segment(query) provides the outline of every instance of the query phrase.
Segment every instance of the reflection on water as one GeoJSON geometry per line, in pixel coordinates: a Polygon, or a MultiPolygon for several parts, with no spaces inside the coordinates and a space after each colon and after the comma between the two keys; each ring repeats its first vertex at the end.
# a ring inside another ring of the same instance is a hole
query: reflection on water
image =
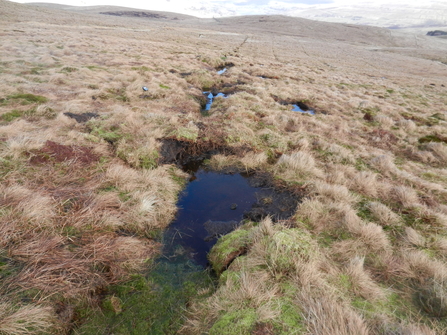
{"type": "Polygon", "coordinates": [[[221,75],[227,71],[227,68],[225,68],[219,71],[216,72],[218,73],[216,74],[221,75]]]}
{"type": "Polygon", "coordinates": [[[311,115],[315,115],[315,112],[313,110],[309,109],[306,110],[299,107],[298,105],[294,104],[292,105],[293,107],[292,111],[303,113],[306,113],[311,115]]]}
{"type": "Polygon", "coordinates": [[[228,96],[223,93],[219,93],[215,95],[214,95],[210,92],[203,92],[207,99],[206,100],[205,111],[209,111],[213,102],[214,98],[219,97],[228,98],[226,97],[228,96]]]}
{"type": "Polygon", "coordinates": [[[226,224],[230,222],[240,222],[243,218],[244,212],[249,211],[256,200],[256,193],[260,188],[251,187],[247,178],[240,174],[224,174],[202,170],[198,170],[180,196],[178,203],[179,210],[176,218],[167,229],[164,236],[164,248],[163,253],[165,257],[172,259],[180,258],[192,260],[197,264],[206,267],[208,253],[217,240],[216,236],[210,236],[209,229],[204,224],[211,221],[216,224],[226,224]]]}

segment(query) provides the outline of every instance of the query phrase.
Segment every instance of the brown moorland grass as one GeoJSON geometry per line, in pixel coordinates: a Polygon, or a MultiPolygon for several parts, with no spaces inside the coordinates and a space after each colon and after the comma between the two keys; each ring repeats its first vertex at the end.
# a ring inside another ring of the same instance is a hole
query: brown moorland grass
{"type": "Polygon", "coordinates": [[[284,185],[299,187],[306,195],[291,221],[274,223],[268,220],[245,223],[250,241],[246,254],[239,257],[220,275],[216,290],[189,301],[183,333],[256,334],[263,330],[276,334],[444,334],[447,330],[446,318],[435,309],[447,299],[445,289],[447,242],[447,142],[445,41],[401,34],[391,30],[324,23],[278,16],[200,20],[182,17],[177,20],[113,17],[90,10],[80,12],[18,4],[0,0],[3,33],[0,48],[0,256],[0,334],[69,333],[85,320],[75,319],[86,305],[101,307],[102,294],[111,284],[122,283],[147,269],[161,248],[153,237],[175,217],[177,196],[188,176],[176,166],[161,163],[163,140],[182,140],[197,154],[201,148],[226,149],[208,161],[217,170],[233,167],[249,172],[266,171],[284,185]],[[228,92],[228,98],[217,98],[207,116],[201,113],[204,90],[228,92]],[[314,116],[293,112],[287,103],[304,103],[316,112],[314,116]],[[68,117],[87,113],[97,115],[89,120],[68,117]],[[229,66],[225,75],[215,73],[221,66],[229,66]]]}

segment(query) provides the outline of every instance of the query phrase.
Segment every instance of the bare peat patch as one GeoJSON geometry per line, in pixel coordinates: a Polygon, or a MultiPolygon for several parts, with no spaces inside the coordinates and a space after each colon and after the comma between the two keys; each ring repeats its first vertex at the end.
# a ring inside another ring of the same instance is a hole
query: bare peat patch
{"type": "Polygon", "coordinates": [[[64,113],[64,115],[65,115],[76,120],[79,123],[83,123],[89,121],[90,119],[99,117],[99,114],[95,113],[87,112],[88,113],[77,114],[69,112],[64,113]]]}
{"type": "Polygon", "coordinates": [[[82,163],[83,165],[87,165],[98,161],[98,156],[94,154],[90,148],[72,145],[64,145],[51,141],[46,141],[46,142],[43,148],[30,152],[31,157],[29,162],[32,164],[44,164],[49,162],[53,162],[60,163],[66,161],[71,161],[75,163],[82,163]]]}
{"type": "Polygon", "coordinates": [[[207,129],[202,131],[201,138],[195,141],[185,140],[181,140],[174,138],[166,138],[158,140],[162,143],[160,150],[159,164],[174,164],[188,171],[192,167],[202,163],[204,159],[208,159],[213,155],[217,154],[234,155],[241,156],[251,150],[248,146],[230,147],[225,143],[225,134],[216,130],[215,133],[215,140],[208,139],[204,140],[211,131],[207,129]]]}

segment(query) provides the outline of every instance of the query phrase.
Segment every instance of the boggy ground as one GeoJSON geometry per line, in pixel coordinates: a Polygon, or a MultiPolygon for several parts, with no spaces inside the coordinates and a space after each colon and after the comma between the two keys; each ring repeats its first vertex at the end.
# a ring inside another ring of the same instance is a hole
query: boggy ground
{"type": "Polygon", "coordinates": [[[89,13],[77,13],[15,4],[0,0],[2,39],[0,47],[0,175],[2,179],[0,196],[0,273],[1,279],[0,334],[43,333],[109,333],[107,317],[116,320],[114,333],[265,334],[442,334],[446,332],[447,183],[446,108],[446,41],[368,27],[332,24],[282,17],[258,17],[200,20],[182,17],[178,20],[118,17],[89,13]],[[235,251],[243,250],[220,276],[217,287],[186,285],[174,324],[169,303],[163,308],[171,318],[158,318],[156,330],[151,329],[161,296],[176,302],[176,294],[164,294],[163,281],[151,268],[160,246],[155,237],[175,218],[177,194],[189,178],[177,165],[160,160],[165,142],[175,140],[196,149],[206,142],[217,152],[205,162],[214,170],[236,169],[267,172],[280,183],[303,190],[305,197],[288,223],[272,223],[269,218],[252,218],[237,230],[221,239],[209,256],[214,265],[235,251]],[[226,87],[237,87],[227,99],[216,98],[207,117],[200,112],[203,88],[226,87]],[[302,102],[316,111],[314,116],[295,113],[280,101],[302,102]],[[222,76],[215,71],[227,63],[233,63],[222,76]],[[72,118],[87,113],[99,116],[88,120],[72,118]]]}

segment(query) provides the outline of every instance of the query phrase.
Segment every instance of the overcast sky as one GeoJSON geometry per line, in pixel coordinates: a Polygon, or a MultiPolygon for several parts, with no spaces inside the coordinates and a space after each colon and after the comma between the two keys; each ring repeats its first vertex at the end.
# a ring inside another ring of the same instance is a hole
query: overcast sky
{"type": "Polygon", "coordinates": [[[393,3],[407,5],[417,5],[422,3],[426,6],[433,2],[447,1],[447,0],[352,0],[282,0],[278,1],[262,0],[162,0],[15,0],[13,1],[22,3],[33,2],[48,2],[78,6],[108,5],[129,7],[161,11],[167,11],[206,17],[210,17],[219,11],[222,16],[233,15],[268,14],[272,13],[276,10],[280,11],[290,9],[304,8],[314,6],[325,7],[329,6],[354,5],[358,6],[364,3],[370,6],[393,3]]]}

